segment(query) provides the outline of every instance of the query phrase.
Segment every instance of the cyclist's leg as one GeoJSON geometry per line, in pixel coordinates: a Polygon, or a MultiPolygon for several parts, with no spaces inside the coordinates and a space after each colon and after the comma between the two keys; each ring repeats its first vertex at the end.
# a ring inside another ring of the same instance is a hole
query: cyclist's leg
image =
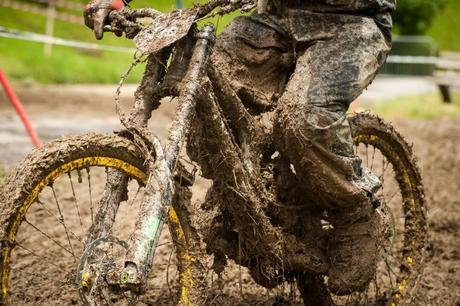
{"type": "Polygon", "coordinates": [[[266,16],[252,15],[237,18],[225,29],[216,42],[212,56],[213,62],[221,72],[237,94],[249,108],[254,108],[263,110],[277,100],[284,88],[295,64],[294,54],[291,41],[287,34],[274,19],[266,16]]]}
{"type": "Polygon", "coordinates": [[[286,90],[279,102],[279,115],[275,129],[278,136],[280,151],[289,157],[299,177],[315,197],[320,205],[328,211],[330,220],[334,227],[335,244],[333,248],[329,285],[338,292],[345,293],[360,289],[366,285],[373,273],[375,257],[370,256],[366,258],[354,254],[368,254],[376,249],[374,235],[369,235],[369,229],[373,227],[372,194],[380,183],[374,176],[361,168],[361,161],[353,152],[351,132],[346,116],[347,107],[371,82],[388,51],[390,45],[371,18],[339,15],[337,22],[331,17],[327,39],[316,41],[299,56],[294,74],[287,85],[286,90]]]}
{"type": "MultiPolygon", "coordinates": [[[[293,55],[290,48],[291,44],[284,35],[283,31],[269,19],[256,15],[238,17],[219,35],[211,56],[212,63],[233,90],[247,107],[255,111],[259,111],[269,106],[271,102],[277,98],[283,90],[294,64],[293,55]]],[[[196,119],[193,125],[191,138],[193,141],[189,142],[187,149],[189,154],[193,160],[200,164],[203,176],[209,179],[214,179],[216,166],[220,164],[221,153],[218,147],[212,144],[213,137],[209,135],[209,130],[206,126],[206,117],[201,121],[200,106],[198,106],[196,119]],[[218,161],[213,164],[214,159],[218,161]]]]}
{"type": "MultiPolygon", "coordinates": [[[[285,40],[275,26],[268,25],[255,17],[239,17],[226,28],[216,41],[211,58],[212,63],[221,76],[231,87],[234,92],[248,108],[257,111],[267,107],[281,92],[287,80],[289,67],[287,59],[290,55],[284,51],[285,45],[283,41],[285,40]]],[[[209,93],[211,85],[206,80],[203,86],[203,95],[198,98],[195,120],[192,125],[190,139],[187,143],[187,152],[191,159],[199,164],[202,176],[213,180],[213,186],[208,190],[203,209],[212,209],[213,220],[209,222],[208,226],[203,232],[203,238],[207,245],[207,251],[214,255],[213,270],[220,275],[226,261],[226,254],[231,254],[232,250],[226,249],[225,245],[232,242],[222,243],[226,237],[232,237],[231,232],[232,228],[225,222],[220,221],[230,213],[224,209],[219,210],[218,214],[214,211],[216,207],[224,208],[226,202],[235,197],[234,191],[229,188],[225,180],[235,178],[232,174],[228,172],[225,160],[228,158],[224,155],[214,127],[209,122],[210,112],[203,100],[210,98],[204,93],[209,93]]],[[[230,125],[235,123],[229,119],[236,114],[221,114],[226,116],[230,125]]],[[[290,62],[292,68],[293,59],[290,62]]],[[[239,137],[235,133],[235,138],[239,137]]]]}

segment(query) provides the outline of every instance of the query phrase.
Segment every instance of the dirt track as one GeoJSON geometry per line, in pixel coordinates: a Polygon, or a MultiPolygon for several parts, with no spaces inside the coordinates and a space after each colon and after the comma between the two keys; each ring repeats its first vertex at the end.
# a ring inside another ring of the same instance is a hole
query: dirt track
{"type": "MultiPolygon", "coordinates": [[[[429,121],[402,121],[394,122],[395,126],[414,144],[414,150],[418,158],[426,191],[429,226],[429,245],[426,270],[419,282],[419,290],[413,305],[460,305],[460,121],[440,119],[429,121]]],[[[66,134],[76,134],[84,131],[95,130],[108,132],[118,127],[112,102],[112,90],[102,91],[96,94],[78,92],[34,87],[18,91],[34,122],[39,123],[38,132],[47,140],[66,134]]],[[[20,159],[30,147],[25,137],[21,135],[22,129],[7,104],[4,96],[0,94],[0,159],[10,165],[20,159]]],[[[152,121],[152,129],[163,138],[167,133],[168,120],[174,109],[166,104],[158,112],[152,121]]],[[[201,182],[197,192],[203,195],[205,183],[201,182]]],[[[253,295],[250,287],[245,287],[246,297],[253,295]]],[[[230,305],[243,302],[234,300],[230,305]]]]}

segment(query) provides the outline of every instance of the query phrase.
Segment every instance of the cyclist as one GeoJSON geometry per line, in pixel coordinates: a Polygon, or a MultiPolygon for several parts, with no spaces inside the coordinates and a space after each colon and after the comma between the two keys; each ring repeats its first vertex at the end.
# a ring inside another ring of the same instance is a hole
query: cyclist
{"type": "MultiPolygon", "coordinates": [[[[379,251],[378,245],[379,215],[375,208],[380,204],[375,195],[381,184],[373,174],[361,165],[361,161],[353,152],[351,132],[346,115],[349,106],[373,80],[379,67],[383,64],[391,47],[391,13],[395,8],[395,0],[271,0],[260,2],[257,13],[236,18],[220,35],[212,55],[213,62],[220,70],[225,72],[232,87],[250,109],[258,110],[276,106],[277,116],[274,130],[279,150],[290,159],[300,180],[310,191],[316,203],[327,212],[328,219],[334,227],[330,249],[330,266],[328,284],[331,291],[337,294],[345,294],[364,290],[374,275],[379,251]]],[[[104,22],[110,10],[122,8],[129,0],[92,0],[85,9],[85,24],[93,29],[97,38],[102,39],[104,22]]]]}

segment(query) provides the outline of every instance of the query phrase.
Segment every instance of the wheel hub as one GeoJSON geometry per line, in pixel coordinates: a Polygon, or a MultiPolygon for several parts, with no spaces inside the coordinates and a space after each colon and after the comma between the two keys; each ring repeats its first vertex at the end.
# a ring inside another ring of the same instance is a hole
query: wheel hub
{"type": "Polygon", "coordinates": [[[96,305],[108,298],[109,293],[113,291],[120,291],[112,289],[119,287],[122,278],[115,276],[115,283],[113,275],[119,274],[114,258],[113,250],[118,246],[119,249],[126,251],[129,248],[127,243],[114,237],[109,236],[97,239],[88,245],[81,257],[76,275],[76,282],[79,287],[79,292],[80,298],[84,305],[96,305]]]}

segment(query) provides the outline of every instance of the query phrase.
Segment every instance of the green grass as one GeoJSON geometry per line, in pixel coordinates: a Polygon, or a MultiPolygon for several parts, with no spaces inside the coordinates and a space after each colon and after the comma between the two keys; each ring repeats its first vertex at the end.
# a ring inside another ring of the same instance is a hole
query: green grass
{"type": "MultiPolygon", "coordinates": [[[[14,40],[4,38],[0,38],[0,66],[10,78],[42,83],[112,83],[117,82],[132,60],[132,55],[127,53],[92,51],[84,51],[73,48],[58,46],[53,46],[52,57],[46,57],[43,52],[43,45],[39,43],[14,40]]],[[[130,82],[137,82],[141,76],[142,68],[138,67],[133,71],[128,80],[130,82]]]]}
{"type": "MultiPolygon", "coordinates": [[[[67,39],[87,42],[123,46],[133,46],[133,44],[130,40],[122,39],[118,39],[113,35],[106,35],[104,41],[98,42],[90,30],[85,26],[61,21],[56,19],[54,27],[54,36],[67,39]]],[[[6,27],[31,32],[44,34],[45,31],[46,17],[36,14],[0,7],[0,25],[6,27]]]]}
{"type": "MultiPolygon", "coordinates": [[[[12,79],[43,83],[116,83],[132,61],[132,55],[127,53],[81,50],[76,48],[60,46],[53,46],[51,57],[45,57],[42,43],[28,42],[7,38],[0,38],[0,68],[12,79]]],[[[92,32],[83,25],[73,24],[55,20],[55,36],[66,39],[87,42],[117,46],[134,47],[133,41],[122,38],[118,38],[107,32],[102,41],[96,41],[92,32]]],[[[0,7],[0,25],[10,28],[39,33],[44,33],[46,20],[44,16],[0,7]]],[[[175,7],[175,1],[171,0],[137,0],[133,2],[133,7],[151,7],[163,11],[168,11],[175,7]]],[[[224,16],[226,17],[203,21],[202,23],[211,21],[219,25],[219,32],[234,16],[224,16]]],[[[135,69],[127,80],[129,82],[139,82],[142,72],[142,64],[140,67],[135,69]]],[[[189,7],[193,1],[184,1],[189,7]]],[[[81,4],[88,1],[81,0],[81,4]]]]}
{"type": "Polygon", "coordinates": [[[442,103],[440,95],[436,92],[431,94],[416,95],[410,96],[400,97],[387,101],[363,104],[361,107],[365,109],[369,109],[373,112],[384,118],[393,119],[415,119],[426,120],[438,118],[453,118],[460,119],[460,93],[455,93],[453,96],[454,102],[450,104],[442,103]]]}
{"type": "MultiPolygon", "coordinates": [[[[43,45],[39,43],[27,42],[4,38],[0,38],[0,69],[3,69],[10,78],[18,80],[28,80],[41,83],[115,83],[130,63],[132,58],[130,54],[111,52],[84,51],[75,48],[54,46],[51,58],[44,56],[43,45]]],[[[460,51],[460,39],[456,29],[460,29],[460,19],[458,15],[460,8],[460,0],[448,0],[444,10],[438,13],[428,34],[435,38],[441,49],[455,50],[460,51]]],[[[67,39],[118,46],[133,47],[132,41],[122,38],[118,38],[111,34],[106,34],[103,41],[99,42],[95,40],[92,32],[83,25],[72,24],[55,20],[55,36],[67,39]]],[[[21,30],[40,33],[45,33],[45,17],[35,14],[0,7],[0,25],[21,30]]],[[[175,7],[175,0],[136,0],[132,2],[132,7],[152,7],[162,11],[168,11],[175,7]]],[[[232,15],[206,20],[201,23],[210,21],[218,25],[218,32],[236,16],[232,15]]],[[[137,68],[127,82],[138,82],[143,69],[137,68]]],[[[189,7],[193,1],[185,0],[185,4],[189,7]]],[[[87,0],[73,0],[85,4],[87,0]]],[[[207,0],[194,1],[203,2],[207,0]]],[[[81,15],[80,12],[73,13],[81,15]]]]}
{"type": "Polygon", "coordinates": [[[431,27],[426,35],[432,36],[438,44],[438,47],[442,50],[449,50],[456,51],[460,52],[460,0],[447,0],[444,8],[436,14],[431,27]]]}
{"type": "MultiPolygon", "coordinates": [[[[0,25],[3,26],[31,32],[44,33],[45,31],[46,17],[36,14],[0,7],[0,25]]],[[[58,37],[76,40],[97,43],[90,29],[86,28],[86,26],[64,22],[56,19],[54,35],[58,37]]],[[[132,2],[132,8],[151,7],[164,12],[169,11],[175,7],[175,1],[169,0],[136,0],[132,2]]],[[[109,34],[104,36],[104,40],[98,43],[104,44],[128,46],[133,46],[131,41],[124,39],[120,39],[113,35],[109,34]]],[[[219,21],[220,27],[228,23],[234,16],[225,16],[221,18],[216,18],[212,21],[219,21]]],[[[185,5],[190,6],[192,5],[192,1],[184,1],[185,5]]],[[[77,16],[81,16],[82,12],[73,11],[77,16]]]]}
{"type": "MultiPolygon", "coordinates": [[[[113,83],[117,82],[132,60],[132,55],[128,53],[87,50],[61,46],[53,46],[51,58],[44,55],[43,44],[6,38],[0,38],[0,66],[11,79],[22,80],[43,83],[113,83]]],[[[67,23],[55,20],[55,36],[65,39],[118,46],[134,47],[133,41],[125,39],[118,39],[112,34],[107,35],[102,42],[97,42],[90,30],[82,25],[67,23]]],[[[46,19],[42,16],[4,8],[0,8],[0,25],[11,28],[32,32],[43,33],[46,19]]],[[[140,79],[141,69],[136,69],[127,81],[136,82],[140,79]]]]}

